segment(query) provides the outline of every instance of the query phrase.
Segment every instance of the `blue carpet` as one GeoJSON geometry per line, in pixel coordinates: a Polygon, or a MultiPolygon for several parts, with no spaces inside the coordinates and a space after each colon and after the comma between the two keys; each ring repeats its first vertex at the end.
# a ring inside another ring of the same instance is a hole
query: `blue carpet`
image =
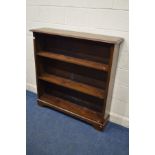
{"type": "Polygon", "coordinates": [[[26,145],[27,151],[27,155],[128,155],[129,153],[129,139],[128,137],[129,133],[128,129],[113,123],[108,123],[107,127],[105,128],[104,132],[97,131],[91,126],[68,116],[53,110],[46,108],[41,107],[37,105],[36,98],[36,94],[27,91],[26,98],[27,96],[27,140],[26,145]]]}

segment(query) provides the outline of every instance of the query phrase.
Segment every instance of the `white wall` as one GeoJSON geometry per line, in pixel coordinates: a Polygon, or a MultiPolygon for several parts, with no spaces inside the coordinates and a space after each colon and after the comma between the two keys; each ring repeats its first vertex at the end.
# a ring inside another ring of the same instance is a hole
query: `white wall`
{"type": "Polygon", "coordinates": [[[28,31],[32,28],[47,27],[87,32],[123,37],[125,40],[121,47],[120,52],[119,60],[117,70],[113,95],[111,111],[111,121],[122,125],[128,127],[128,119],[129,115],[128,102],[128,59],[129,55],[128,46],[128,0],[68,0],[27,0],[27,59],[26,57],[27,63],[27,88],[28,90],[36,92],[35,73],[34,65],[33,48],[33,40],[32,33],[28,31]]]}

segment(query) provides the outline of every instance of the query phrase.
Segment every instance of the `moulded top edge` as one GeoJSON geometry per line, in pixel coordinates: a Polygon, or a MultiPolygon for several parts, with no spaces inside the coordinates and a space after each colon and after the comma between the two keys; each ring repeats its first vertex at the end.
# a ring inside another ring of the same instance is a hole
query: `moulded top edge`
{"type": "Polygon", "coordinates": [[[62,36],[75,38],[84,39],[95,41],[106,42],[104,43],[120,44],[122,42],[123,42],[124,39],[120,37],[109,36],[105,35],[96,34],[81,32],[74,31],[64,30],[49,28],[39,28],[37,29],[31,29],[30,31],[38,33],[42,33],[46,34],[57,35],[62,36]]]}

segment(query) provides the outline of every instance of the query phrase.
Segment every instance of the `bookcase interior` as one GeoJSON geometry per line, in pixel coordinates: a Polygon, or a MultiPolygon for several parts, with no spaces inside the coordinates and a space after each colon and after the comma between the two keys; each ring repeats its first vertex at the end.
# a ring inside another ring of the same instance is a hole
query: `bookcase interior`
{"type": "Polygon", "coordinates": [[[40,51],[46,51],[54,53],[61,54],[77,58],[88,60],[102,63],[107,64],[109,63],[110,53],[110,47],[114,45],[113,44],[97,42],[92,41],[88,40],[83,40],[75,38],[65,37],[61,37],[53,35],[41,34],[37,34],[36,36],[40,51]]]}

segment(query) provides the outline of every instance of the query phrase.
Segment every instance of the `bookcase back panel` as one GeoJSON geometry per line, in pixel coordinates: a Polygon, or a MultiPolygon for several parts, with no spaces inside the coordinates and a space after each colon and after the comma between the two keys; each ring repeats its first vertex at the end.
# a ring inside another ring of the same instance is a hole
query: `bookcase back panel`
{"type": "Polygon", "coordinates": [[[106,82],[108,74],[107,72],[101,72],[97,70],[84,67],[83,67],[76,65],[59,61],[53,60],[46,58],[41,58],[38,60],[42,63],[40,63],[40,67],[41,67],[43,71],[40,75],[46,73],[59,76],[62,77],[75,81],[79,82],[93,86],[100,88],[105,89],[106,82]]]}
{"type": "Polygon", "coordinates": [[[37,40],[40,47],[40,50],[52,52],[66,55],[83,59],[90,60],[107,64],[109,63],[110,53],[110,47],[114,45],[106,43],[101,42],[97,42],[88,40],[78,39],[74,38],[51,35],[39,34],[36,35],[36,40],[37,40]]]}

